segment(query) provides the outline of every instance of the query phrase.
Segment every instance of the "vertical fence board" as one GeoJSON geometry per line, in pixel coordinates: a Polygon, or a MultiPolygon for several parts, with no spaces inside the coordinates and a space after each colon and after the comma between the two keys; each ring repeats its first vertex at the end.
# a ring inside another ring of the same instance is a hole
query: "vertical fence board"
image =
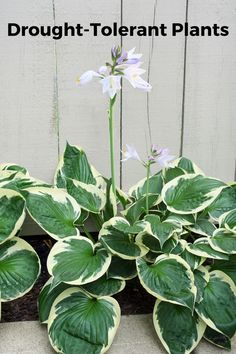
{"type": "MultiPolygon", "coordinates": [[[[182,108],[184,53],[184,38],[172,37],[170,33],[165,37],[124,37],[123,42],[124,48],[131,48],[136,46],[137,52],[143,53],[144,66],[147,70],[146,78],[150,76],[150,82],[153,87],[152,92],[148,95],[128,87],[128,84],[124,86],[123,99],[123,145],[128,144],[134,144],[141,155],[146,156],[147,151],[150,147],[150,140],[162,147],[169,147],[172,153],[177,156],[179,152],[179,148],[181,132],[181,116],[182,108]]],[[[182,0],[177,3],[169,0],[155,0],[147,2],[130,0],[132,1],[124,2],[123,9],[123,23],[126,25],[149,25],[165,23],[170,29],[172,22],[185,22],[186,1],[182,0]]],[[[144,171],[142,166],[138,165],[136,161],[131,162],[123,165],[123,185],[125,189],[144,176],[144,171]]]]}
{"type": "Polygon", "coordinates": [[[0,158],[1,162],[13,162],[21,164],[28,168],[33,176],[50,181],[52,180],[53,173],[55,164],[57,160],[57,141],[54,127],[53,106],[53,73],[54,63],[53,42],[50,38],[42,37],[7,37],[7,23],[10,22],[26,25],[53,24],[53,19],[52,4],[46,0],[37,1],[37,0],[28,1],[24,0],[21,2],[14,0],[9,2],[2,1],[0,7],[0,43],[1,47],[0,66],[0,75],[1,79],[0,92],[0,158]]]}
{"type": "Polygon", "coordinates": [[[184,125],[183,148],[183,154],[195,160],[207,174],[213,175],[226,181],[230,181],[234,178],[235,160],[235,151],[236,121],[235,117],[236,105],[236,48],[235,44],[236,32],[236,21],[235,0],[208,1],[200,0],[189,0],[189,8],[188,19],[190,24],[195,25],[212,25],[217,22],[220,25],[226,25],[230,27],[230,35],[227,37],[189,37],[187,47],[187,65],[184,125]]]}
{"type": "MultiPolygon", "coordinates": [[[[99,66],[104,65],[106,61],[110,61],[110,48],[115,44],[120,44],[120,38],[98,36],[94,38],[91,32],[85,33],[85,37],[69,37],[62,39],[56,43],[57,47],[58,79],[59,115],[60,119],[60,140],[61,152],[64,148],[66,140],[73,144],[80,145],[86,152],[91,162],[95,165],[96,169],[105,175],[110,177],[109,160],[108,118],[107,120],[108,95],[102,94],[102,85],[95,78],[94,82],[82,87],[76,87],[76,78],[87,70],[98,70],[99,66]]],[[[110,1],[106,0],[98,1],[94,0],[85,2],[83,1],[70,0],[66,2],[63,0],[55,0],[55,21],[59,24],[65,21],[65,20],[71,24],[81,23],[84,27],[88,26],[92,22],[100,22],[104,25],[110,25],[114,22],[120,23],[120,0],[110,1]]],[[[117,183],[119,179],[119,101],[117,104],[115,129],[116,129],[116,165],[117,183]]]]}

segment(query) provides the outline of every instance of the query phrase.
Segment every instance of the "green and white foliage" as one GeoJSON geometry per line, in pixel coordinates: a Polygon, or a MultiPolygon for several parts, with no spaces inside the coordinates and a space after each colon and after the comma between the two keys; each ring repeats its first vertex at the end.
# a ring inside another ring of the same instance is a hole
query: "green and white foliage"
{"type": "Polygon", "coordinates": [[[216,179],[205,177],[201,175],[193,174],[187,174],[178,177],[172,180],[165,185],[162,190],[162,197],[164,202],[169,210],[175,213],[184,214],[191,214],[199,212],[203,210],[213,202],[217,197],[220,193],[222,189],[226,187],[224,183],[216,179]]]}
{"type": "Polygon", "coordinates": [[[48,330],[50,341],[56,352],[66,354],[75,354],[79,353],[100,354],[105,353],[111,345],[120,322],[120,309],[116,300],[111,297],[107,296],[98,297],[94,298],[82,290],[75,287],[72,287],[61,293],[56,299],[53,304],[49,315],[48,324],[48,330]]]}
{"type": "Polygon", "coordinates": [[[211,272],[209,281],[206,286],[203,293],[203,298],[201,302],[196,305],[196,310],[198,314],[209,327],[225,335],[230,338],[235,334],[236,328],[236,289],[235,285],[231,279],[224,273],[220,271],[216,270],[211,272]]]}
{"type": "Polygon", "coordinates": [[[194,284],[194,275],[189,266],[180,256],[174,255],[162,255],[158,256],[154,264],[148,264],[141,258],[137,259],[137,265],[138,275],[141,283],[146,290],[154,296],[161,300],[185,306],[193,310],[196,297],[197,290],[194,284]]]}
{"type": "Polygon", "coordinates": [[[0,302],[5,302],[13,300],[24,295],[31,290],[39,275],[40,271],[40,261],[34,249],[25,241],[21,238],[17,237],[24,222],[26,213],[25,200],[21,194],[17,190],[17,188],[11,188],[10,184],[14,184],[16,180],[20,181],[22,179],[30,179],[28,172],[25,168],[16,164],[11,164],[0,164],[0,302]]]}
{"type": "MultiPolygon", "coordinates": [[[[103,353],[107,351],[114,337],[119,321],[120,311],[116,301],[110,297],[123,290],[127,281],[138,276],[142,286],[157,299],[153,313],[154,326],[163,345],[169,354],[187,354],[192,352],[203,336],[215,345],[230,349],[230,341],[236,329],[236,298],[235,293],[236,271],[236,210],[235,185],[228,185],[220,180],[205,176],[201,170],[191,161],[183,157],[174,161],[172,165],[153,175],[140,181],[130,189],[128,195],[117,188],[115,197],[112,181],[102,176],[89,163],[84,151],[80,148],[67,144],[65,151],[59,163],[55,177],[55,187],[51,188],[40,186],[20,189],[30,214],[57,242],[50,251],[47,264],[51,277],[42,290],[39,299],[40,322],[48,324],[49,336],[53,347],[57,352],[66,354],[81,353],[103,353]],[[91,235],[87,229],[87,220],[94,222],[98,232],[98,238],[91,235]],[[223,343],[219,343],[219,335],[223,343]]],[[[21,172],[4,170],[0,172],[0,183],[12,183],[21,172]]]]}
{"type": "Polygon", "coordinates": [[[121,217],[115,217],[104,223],[102,228],[99,234],[99,239],[106,249],[114,255],[116,255],[124,259],[129,260],[135,259],[144,255],[148,252],[148,249],[144,246],[135,241],[135,235],[129,230],[133,231],[132,230],[131,226],[128,221],[121,217]]]}
{"type": "Polygon", "coordinates": [[[40,272],[40,262],[38,257],[36,253],[32,247],[25,241],[18,237],[14,237],[0,245],[0,283],[1,301],[4,302],[13,300],[20,297],[24,295],[29,291],[30,291],[38,277],[40,272]]]}
{"type": "Polygon", "coordinates": [[[103,247],[99,243],[95,245],[87,238],[82,236],[75,236],[73,237],[69,237],[59,241],[53,246],[48,257],[47,266],[49,274],[54,276],[52,284],[54,286],[62,282],[74,285],[83,285],[94,281],[101,277],[107,270],[111,262],[111,257],[103,247]]]}
{"type": "Polygon", "coordinates": [[[185,307],[180,306],[175,304],[157,300],[154,307],[153,316],[154,327],[159,338],[168,353],[188,354],[192,352],[195,347],[197,346],[203,335],[206,328],[206,324],[200,319],[196,313],[192,313],[190,309],[185,307]]]}
{"type": "Polygon", "coordinates": [[[4,243],[6,240],[10,239],[16,235],[20,229],[24,221],[25,217],[25,201],[23,197],[19,193],[15,191],[3,188],[0,188],[0,244],[4,243]]]}
{"type": "Polygon", "coordinates": [[[55,175],[54,182],[57,187],[61,188],[65,188],[66,184],[66,178],[73,179],[82,182],[86,184],[91,184],[96,185],[96,180],[93,174],[85,152],[79,147],[70,145],[67,143],[64,153],[59,162],[55,175]]]}
{"type": "Polygon", "coordinates": [[[31,217],[37,222],[40,227],[44,230],[52,237],[57,240],[65,237],[77,235],[78,231],[75,225],[76,220],[79,218],[81,209],[79,205],[76,200],[63,190],[57,188],[35,187],[25,189],[24,193],[27,209],[31,217]]]}

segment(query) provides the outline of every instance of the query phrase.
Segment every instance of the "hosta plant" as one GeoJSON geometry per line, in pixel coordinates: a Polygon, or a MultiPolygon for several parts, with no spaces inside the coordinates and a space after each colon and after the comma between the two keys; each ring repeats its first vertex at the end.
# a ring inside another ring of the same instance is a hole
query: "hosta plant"
{"type": "Polygon", "coordinates": [[[198,344],[202,337],[219,346],[229,349],[231,339],[236,329],[236,271],[236,186],[205,175],[194,163],[185,158],[177,159],[157,173],[147,177],[131,187],[128,194],[116,189],[117,199],[113,194],[111,181],[104,178],[90,165],[84,152],[81,148],[67,144],[65,151],[56,171],[54,188],[34,187],[25,189],[24,194],[28,211],[37,223],[57,241],[50,252],[47,265],[50,278],[42,290],[39,299],[40,322],[47,324],[50,341],[54,349],[60,353],[103,353],[107,351],[115,335],[120,319],[120,309],[118,303],[112,296],[124,289],[126,282],[137,276],[145,290],[157,299],[152,313],[154,326],[163,345],[169,353],[190,353],[198,344]],[[98,228],[98,237],[92,237],[86,226],[88,216],[98,228]]]}
{"type": "Polygon", "coordinates": [[[19,186],[23,187],[24,183],[33,183],[33,179],[29,175],[25,168],[15,164],[0,164],[0,301],[5,302],[13,300],[22,296],[31,290],[40,273],[40,262],[36,253],[29,243],[17,236],[24,221],[26,212],[25,200],[19,190],[19,186]]]}

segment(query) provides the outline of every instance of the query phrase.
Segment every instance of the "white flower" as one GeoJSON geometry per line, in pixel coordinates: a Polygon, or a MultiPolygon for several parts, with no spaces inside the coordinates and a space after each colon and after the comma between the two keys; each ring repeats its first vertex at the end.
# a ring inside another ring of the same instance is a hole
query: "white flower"
{"type": "Polygon", "coordinates": [[[169,149],[167,148],[161,148],[163,149],[159,149],[157,152],[158,155],[157,156],[155,159],[158,164],[162,167],[168,167],[170,161],[171,162],[175,157],[176,156],[169,155],[169,149]]]}
{"type": "Polygon", "coordinates": [[[120,160],[123,162],[126,161],[130,159],[137,160],[141,162],[142,162],[134,146],[128,145],[126,143],[126,151],[122,152],[124,156],[124,159],[120,160]]]}
{"type": "Polygon", "coordinates": [[[101,66],[98,71],[99,73],[99,74],[103,75],[106,74],[108,69],[107,66],[101,66]]]}
{"type": "Polygon", "coordinates": [[[112,98],[116,95],[117,91],[121,89],[121,76],[117,75],[110,75],[101,79],[100,82],[102,83],[103,89],[103,93],[108,93],[109,97],[112,98]]]}
{"type": "Polygon", "coordinates": [[[134,52],[136,48],[134,46],[134,48],[128,51],[127,54],[127,59],[126,63],[129,64],[137,64],[140,60],[140,59],[142,56],[143,55],[138,53],[134,54],[134,52]]]}
{"type": "Polygon", "coordinates": [[[98,73],[94,71],[90,70],[88,71],[87,71],[83,74],[77,79],[77,83],[80,85],[84,85],[90,82],[95,77],[100,77],[102,76],[98,73]]]}
{"type": "Polygon", "coordinates": [[[142,79],[140,75],[141,75],[146,72],[138,66],[142,65],[140,63],[133,65],[129,65],[128,67],[124,69],[124,76],[130,83],[134,88],[138,88],[148,92],[151,91],[152,87],[149,83],[142,79]]]}

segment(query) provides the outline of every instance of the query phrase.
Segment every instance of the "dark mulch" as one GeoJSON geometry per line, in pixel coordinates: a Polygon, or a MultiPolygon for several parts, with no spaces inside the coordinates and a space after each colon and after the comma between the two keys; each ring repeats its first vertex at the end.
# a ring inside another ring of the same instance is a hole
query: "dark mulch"
{"type": "MultiPolygon", "coordinates": [[[[1,322],[27,321],[38,320],[37,299],[39,293],[42,287],[49,277],[46,266],[46,262],[49,251],[54,242],[45,236],[31,237],[24,238],[29,242],[39,255],[42,267],[41,274],[33,289],[27,294],[21,298],[7,303],[2,303],[2,315],[1,322]]],[[[122,313],[126,315],[137,314],[151,313],[153,309],[155,298],[146,292],[139,283],[138,279],[136,278],[128,282],[124,290],[120,293],[114,296],[120,304],[122,313]]]]}

